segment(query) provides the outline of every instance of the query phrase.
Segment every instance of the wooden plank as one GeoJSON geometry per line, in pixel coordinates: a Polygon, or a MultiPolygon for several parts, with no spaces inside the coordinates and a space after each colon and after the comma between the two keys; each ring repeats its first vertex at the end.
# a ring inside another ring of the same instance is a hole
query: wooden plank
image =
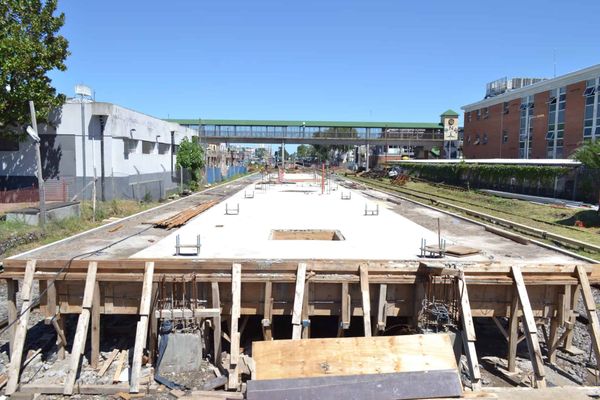
{"type": "Polygon", "coordinates": [[[458,282],[459,290],[461,319],[463,331],[462,332],[465,354],[467,358],[467,362],[469,367],[471,383],[475,391],[481,388],[481,375],[476,350],[475,346],[476,336],[472,316],[467,286],[464,274],[464,271],[460,271],[458,282]]]}
{"type": "MultiPolygon", "coordinates": [[[[120,392],[127,392],[128,388],[128,384],[91,384],[87,385],[77,385],[74,389],[74,394],[89,395],[98,395],[105,396],[114,395],[120,392]]],[[[54,394],[63,394],[63,384],[30,383],[28,384],[20,385],[19,392],[23,393],[54,394]]],[[[151,388],[149,394],[156,393],[151,388]]]]}
{"type": "Polygon", "coordinates": [[[516,360],[517,348],[519,341],[519,334],[518,330],[519,326],[519,302],[518,297],[515,293],[512,300],[509,323],[508,340],[508,353],[507,360],[508,372],[512,373],[516,372],[516,360]]]}
{"type": "Polygon", "coordinates": [[[256,366],[256,379],[276,379],[324,376],[370,374],[415,371],[428,371],[448,369],[456,369],[456,362],[451,342],[448,334],[429,334],[421,335],[387,336],[293,340],[262,341],[253,343],[253,356],[256,366]]]}
{"type": "Polygon", "coordinates": [[[14,341],[11,347],[11,354],[8,375],[8,381],[5,390],[5,394],[10,395],[15,392],[19,383],[23,351],[26,339],[27,331],[27,325],[30,312],[33,279],[36,266],[36,260],[29,260],[27,263],[21,293],[22,303],[21,312],[16,323],[16,327],[14,331],[14,341]]]}
{"type": "Polygon", "coordinates": [[[542,388],[546,387],[545,372],[537,334],[537,328],[524,281],[522,276],[521,269],[517,266],[512,266],[512,274],[515,282],[515,286],[519,300],[523,313],[524,325],[530,357],[535,375],[535,384],[537,388],[542,388]]]}
{"type": "Polygon", "coordinates": [[[46,319],[45,321],[46,325],[51,324],[51,319],[55,317],[57,313],[57,294],[55,282],[50,281],[46,285],[46,296],[45,294],[46,302],[46,319]]]}
{"type": "Polygon", "coordinates": [[[64,320],[60,315],[50,320],[57,334],[58,359],[63,360],[65,357],[65,350],[67,343],[66,336],[64,332],[64,320]]]}
{"type": "Polygon", "coordinates": [[[298,266],[296,278],[295,294],[294,299],[292,315],[292,339],[300,339],[302,330],[302,312],[303,300],[305,292],[304,288],[305,284],[306,268],[306,263],[299,263],[298,266]]]}
{"type": "Polygon", "coordinates": [[[302,327],[302,335],[301,335],[303,339],[308,339],[310,336],[310,319],[309,312],[310,290],[310,282],[307,280],[305,283],[302,309],[301,313],[302,327]]]}
{"type": "Polygon", "coordinates": [[[151,306],[149,326],[149,330],[150,334],[148,343],[149,349],[149,363],[154,365],[156,360],[158,343],[159,323],[159,316],[151,310],[156,306],[156,304],[158,297],[158,283],[152,283],[152,301],[151,306]]]}
{"type": "Polygon", "coordinates": [[[86,280],[82,305],[82,311],[78,319],[76,331],[68,366],[67,376],[65,382],[63,394],[68,395],[72,395],[74,386],[79,368],[81,356],[84,350],[88,332],[88,327],[90,319],[90,309],[92,305],[96,283],[97,262],[91,261],[88,266],[88,272],[86,280]]]}
{"type": "MultiPolygon", "coordinates": [[[[113,383],[115,383],[119,382],[120,376],[123,368],[128,357],[128,351],[127,349],[125,350],[121,350],[118,361],[117,362],[117,366],[113,376],[113,383]]],[[[127,390],[129,390],[129,387],[127,387],[127,390]]]]}
{"type": "Polygon", "coordinates": [[[220,312],[213,317],[213,346],[214,356],[213,360],[217,368],[222,368],[222,360],[221,355],[222,351],[221,344],[221,313],[219,285],[218,282],[212,282],[211,287],[212,307],[220,312]]]}
{"type": "Polygon", "coordinates": [[[140,304],[140,318],[137,324],[136,336],[135,340],[130,379],[130,393],[139,393],[139,382],[141,371],[143,354],[144,348],[147,342],[148,324],[151,304],[154,269],[154,262],[146,262],[140,304]]]}
{"type": "Polygon", "coordinates": [[[370,337],[372,333],[371,324],[371,310],[370,297],[369,286],[368,265],[360,265],[360,281],[362,300],[363,315],[364,329],[364,333],[365,337],[370,337]]]}
{"type": "Polygon", "coordinates": [[[102,365],[98,373],[99,377],[102,377],[107,371],[119,353],[119,349],[113,349],[112,351],[102,365]]]}
{"type": "Polygon", "coordinates": [[[91,343],[90,366],[95,369],[98,369],[98,363],[100,355],[100,300],[101,296],[99,283],[96,281],[94,292],[92,305],[91,312],[91,343]]]}
{"type": "Polygon", "coordinates": [[[387,314],[387,284],[379,284],[379,299],[378,306],[377,327],[377,331],[381,332],[385,331],[386,326],[387,314]]]}
{"type": "Polygon", "coordinates": [[[263,340],[273,340],[272,331],[272,314],[273,306],[272,285],[272,281],[266,281],[264,287],[264,297],[263,318],[262,322],[263,340]]]}
{"type": "Polygon", "coordinates": [[[558,346],[558,339],[559,341],[558,330],[559,326],[558,321],[558,317],[551,318],[549,338],[547,344],[547,351],[548,361],[551,365],[556,363],[556,351],[555,351],[558,346]]]}
{"type": "Polygon", "coordinates": [[[600,324],[597,313],[597,307],[589,282],[586,271],[578,266],[576,269],[579,279],[585,308],[586,309],[589,322],[588,327],[597,363],[597,369],[600,369],[600,324]]]}
{"type": "Polygon", "coordinates": [[[568,353],[574,355],[578,355],[583,354],[583,351],[573,346],[572,342],[574,333],[574,329],[577,315],[575,311],[577,307],[580,296],[581,286],[579,284],[572,287],[570,294],[570,298],[567,299],[568,303],[568,318],[569,324],[566,325],[567,334],[565,337],[563,345],[563,350],[568,353]]]}
{"type": "Polygon", "coordinates": [[[442,370],[439,371],[390,373],[371,375],[325,376],[295,379],[259,380],[251,380],[247,382],[247,400],[293,400],[316,399],[345,400],[356,399],[399,400],[458,397],[462,395],[462,386],[456,370],[442,370]]]}
{"type": "Polygon", "coordinates": [[[349,329],[350,325],[352,312],[351,307],[351,297],[349,293],[349,286],[347,282],[341,284],[342,288],[341,301],[341,314],[342,318],[341,328],[345,330],[345,329],[349,329]]]}
{"type": "Polygon", "coordinates": [[[17,304],[18,282],[16,279],[6,279],[7,289],[7,308],[8,324],[10,324],[9,331],[9,357],[12,357],[12,355],[15,343],[14,341],[16,328],[17,326],[15,322],[17,319],[18,314],[17,309],[17,304]]]}
{"type": "Polygon", "coordinates": [[[238,329],[238,325],[241,312],[241,264],[233,262],[231,272],[231,282],[232,298],[230,332],[230,336],[231,340],[230,344],[229,373],[229,380],[228,385],[230,389],[236,389],[239,385],[239,377],[238,370],[240,347],[240,337],[238,329]]]}

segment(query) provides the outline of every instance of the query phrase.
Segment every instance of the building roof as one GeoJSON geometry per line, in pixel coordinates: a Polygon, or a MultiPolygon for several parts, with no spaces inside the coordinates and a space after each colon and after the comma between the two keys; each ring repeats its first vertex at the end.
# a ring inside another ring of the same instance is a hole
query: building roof
{"type": "Polygon", "coordinates": [[[511,90],[499,95],[495,96],[476,102],[461,107],[461,109],[468,112],[474,110],[484,107],[488,107],[501,102],[506,102],[530,95],[562,87],[600,76],[600,64],[550,79],[544,80],[540,82],[517,89],[511,90]]]}
{"type": "Polygon", "coordinates": [[[456,118],[459,114],[453,110],[452,109],[448,109],[443,113],[439,116],[445,117],[443,116],[456,116],[456,118]]]}
{"type": "Polygon", "coordinates": [[[289,120],[234,120],[212,119],[167,119],[167,121],[174,122],[183,125],[196,125],[200,124],[205,125],[243,126],[295,126],[318,127],[338,127],[361,128],[404,128],[427,129],[439,129],[443,126],[438,123],[408,122],[382,122],[338,121],[311,121],[289,120]]]}

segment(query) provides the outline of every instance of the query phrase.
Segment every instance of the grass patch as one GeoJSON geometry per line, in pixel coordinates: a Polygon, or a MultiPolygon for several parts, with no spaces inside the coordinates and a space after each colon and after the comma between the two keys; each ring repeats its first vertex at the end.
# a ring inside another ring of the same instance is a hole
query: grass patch
{"type": "Polygon", "coordinates": [[[44,229],[37,226],[31,226],[24,223],[4,220],[0,222],[0,255],[1,259],[62,239],[107,223],[106,218],[122,218],[156,206],[158,202],[139,202],[131,200],[113,200],[105,202],[97,202],[95,222],[93,219],[92,204],[88,201],[81,203],[81,218],[74,217],[56,221],[48,221],[44,229]]]}

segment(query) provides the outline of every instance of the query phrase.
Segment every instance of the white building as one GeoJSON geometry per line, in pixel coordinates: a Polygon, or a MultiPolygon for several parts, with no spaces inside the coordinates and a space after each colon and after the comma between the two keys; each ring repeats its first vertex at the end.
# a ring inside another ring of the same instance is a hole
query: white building
{"type": "MultiPolygon", "coordinates": [[[[167,192],[176,188],[179,180],[176,168],[176,149],[184,137],[198,136],[194,130],[109,103],[95,102],[82,103],[69,100],[52,118],[52,124],[40,125],[39,130],[42,146],[42,158],[44,178],[47,183],[47,196],[49,200],[67,200],[79,193],[78,198],[91,199],[91,183],[96,169],[98,199],[129,198],[141,199],[149,197],[155,199],[165,197],[167,192]]],[[[37,186],[34,142],[29,139],[20,143],[0,140],[0,187],[9,190],[37,186]]]]}

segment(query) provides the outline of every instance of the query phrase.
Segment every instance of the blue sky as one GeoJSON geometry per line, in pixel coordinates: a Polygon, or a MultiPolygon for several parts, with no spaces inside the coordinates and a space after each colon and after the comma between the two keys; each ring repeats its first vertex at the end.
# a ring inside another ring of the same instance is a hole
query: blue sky
{"type": "Polygon", "coordinates": [[[449,2],[440,0],[402,1],[305,0],[292,2],[279,0],[159,1],[109,0],[95,1],[61,0],[58,7],[67,15],[62,32],[70,42],[71,55],[67,61],[68,71],[51,73],[54,85],[62,92],[72,96],[75,83],[85,83],[96,90],[96,100],[111,102],[158,117],[187,118],[274,119],[376,121],[437,121],[441,112],[481,99],[487,82],[503,76],[553,77],[555,52],[558,75],[600,63],[600,37],[595,19],[600,13],[600,0],[563,1],[545,0],[492,2],[475,0],[449,2]]]}

